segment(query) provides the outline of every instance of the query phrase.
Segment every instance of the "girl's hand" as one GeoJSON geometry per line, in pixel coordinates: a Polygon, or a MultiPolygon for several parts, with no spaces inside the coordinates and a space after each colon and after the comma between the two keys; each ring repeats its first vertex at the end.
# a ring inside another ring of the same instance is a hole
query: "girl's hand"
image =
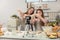
{"type": "Polygon", "coordinates": [[[21,20],[23,20],[23,17],[24,15],[21,10],[17,10],[20,16],[21,20]]]}
{"type": "Polygon", "coordinates": [[[41,18],[41,15],[36,14],[35,16],[38,18],[41,18]]]}
{"type": "Polygon", "coordinates": [[[22,14],[23,16],[23,12],[21,10],[17,10],[21,16],[22,14]]]}
{"type": "Polygon", "coordinates": [[[33,25],[35,22],[35,18],[33,14],[31,17],[31,21],[30,21],[33,25]]]}
{"type": "Polygon", "coordinates": [[[16,10],[19,12],[23,12],[22,11],[20,8],[16,10]]]}

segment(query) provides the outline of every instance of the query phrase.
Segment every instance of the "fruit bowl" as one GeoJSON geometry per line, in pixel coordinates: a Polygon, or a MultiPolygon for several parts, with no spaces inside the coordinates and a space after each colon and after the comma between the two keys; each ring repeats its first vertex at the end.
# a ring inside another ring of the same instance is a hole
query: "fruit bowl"
{"type": "Polygon", "coordinates": [[[57,38],[57,33],[55,33],[47,32],[46,34],[48,37],[49,38],[53,39],[57,38]]]}

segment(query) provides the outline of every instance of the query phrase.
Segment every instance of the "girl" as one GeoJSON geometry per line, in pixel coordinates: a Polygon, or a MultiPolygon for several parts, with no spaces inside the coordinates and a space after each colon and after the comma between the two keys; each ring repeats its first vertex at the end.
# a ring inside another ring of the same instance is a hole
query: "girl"
{"type": "MultiPolygon", "coordinates": [[[[32,18],[33,17],[32,16],[34,13],[34,8],[32,7],[28,9],[27,12],[23,13],[19,10],[18,11],[21,17],[22,21],[21,23],[25,25],[25,20],[27,16],[30,16],[32,18]]],[[[30,19],[31,26],[32,31],[33,30],[32,23],[32,19],[31,20],[30,19]]]]}
{"type": "Polygon", "coordinates": [[[41,9],[37,9],[36,12],[34,21],[35,23],[36,28],[35,26],[36,30],[41,31],[42,31],[42,27],[40,26],[44,26],[46,23],[47,22],[44,17],[43,10],[41,9]]]}

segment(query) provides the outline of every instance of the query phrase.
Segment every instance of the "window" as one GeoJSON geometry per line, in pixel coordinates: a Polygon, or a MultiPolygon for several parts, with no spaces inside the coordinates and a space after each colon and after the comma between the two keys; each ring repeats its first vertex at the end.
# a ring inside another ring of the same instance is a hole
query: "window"
{"type": "Polygon", "coordinates": [[[26,0],[26,2],[39,2],[41,0],[26,0]]]}
{"type": "Polygon", "coordinates": [[[47,2],[52,1],[50,2],[54,1],[58,1],[56,0],[41,0],[44,1],[49,1],[47,2]]]}

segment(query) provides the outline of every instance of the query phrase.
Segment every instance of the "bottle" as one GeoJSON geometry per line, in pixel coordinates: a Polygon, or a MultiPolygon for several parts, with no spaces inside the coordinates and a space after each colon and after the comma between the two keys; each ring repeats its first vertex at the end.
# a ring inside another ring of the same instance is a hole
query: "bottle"
{"type": "Polygon", "coordinates": [[[1,29],[2,29],[2,25],[0,25],[0,32],[0,36],[4,35],[3,31],[1,29]]]}

